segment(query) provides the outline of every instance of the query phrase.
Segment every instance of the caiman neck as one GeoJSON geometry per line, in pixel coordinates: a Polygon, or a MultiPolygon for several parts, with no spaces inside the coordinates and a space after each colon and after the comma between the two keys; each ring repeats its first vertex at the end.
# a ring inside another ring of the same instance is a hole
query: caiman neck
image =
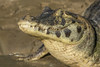
{"type": "Polygon", "coordinates": [[[87,40],[85,40],[81,43],[73,45],[69,45],[61,42],[49,39],[46,39],[42,40],[42,41],[47,49],[50,53],[50,54],[56,58],[57,59],[61,61],[66,64],[70,64],[72,67],[76,67],[74,66],[79,67],[77,66],[82,67],[93,67],[91,66],[94,62],[92,61],[94,61],[92,55],[93,48],[94,44],[92,40],[94,39],[92,37],[91,40],[87,42],[87,40]]]}

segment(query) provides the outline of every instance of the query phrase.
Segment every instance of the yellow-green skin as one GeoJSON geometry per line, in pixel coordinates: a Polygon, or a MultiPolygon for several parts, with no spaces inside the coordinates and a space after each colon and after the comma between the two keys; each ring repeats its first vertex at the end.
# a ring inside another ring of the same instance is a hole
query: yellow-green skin
{"type": "Polygon", "coordinates": [[[92,22],[90,22],[93,27],[95,31],[95,38],[96,36],[95,41],[94,55],[95,60],[99,61],[98,63],[100,63],[100,4],[100,0],[95,0],[97,1],[93,1],[95,2],[91,4],[86,10],[84,14],[85,18],[86,18],[90,21],[92,22]]]}
{"type": "MultiPolygon", "coordinates": [[[[94,51],[95,47],[95,32],[91,25],[89,21],[82,17],[83,16],[78,15],[65,11],[61,9],[55,10],[54,11],[48,8],[49,9],[44,10],[44,12],[38,17],[32,17],[28,15],[23,19],[18,22],[19,27],[22,31],[26,33],[34,36],[41,40],[44,44],[49,53],[57,59],[66,64],[72,67],[99,67],[100,65],[100,63],[98,64],[96,59],[98,54],[95,55],[94,51]]],[[[31,58],[34,60],[36,60],[40,58],[40,57],[36,58],[31,58]]],[[[43,52],[42,56],[46,54],[48,52],[44,53],[43,52]]]]}

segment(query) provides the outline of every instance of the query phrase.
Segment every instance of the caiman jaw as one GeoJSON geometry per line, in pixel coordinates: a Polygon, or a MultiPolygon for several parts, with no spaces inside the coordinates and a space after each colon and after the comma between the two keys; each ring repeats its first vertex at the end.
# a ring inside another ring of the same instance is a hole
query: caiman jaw
{"type": "Polygon", "coordinates": [[[19,28],[24,32],[34,36],[38,37],[42,39],[52,39],[58,41],[60,41],[64,43],[73,44],[78,43],[78,42],[83,40],[88,34],[83,34],[86,33],[87,33],[88,29],[87,30],[85,29],[87,26],[87,24],[82,21],[77,20],[76,18],[78,18],[78,16],[74,14],[71,14],[71,15],[67,12],[63,11],[60,9],[59,9],[55,11],[51,10],[49,13],[49,11],[43,12],[40,16],[36,17],[32,17],[28,15],[18,22],[19,28]]]}

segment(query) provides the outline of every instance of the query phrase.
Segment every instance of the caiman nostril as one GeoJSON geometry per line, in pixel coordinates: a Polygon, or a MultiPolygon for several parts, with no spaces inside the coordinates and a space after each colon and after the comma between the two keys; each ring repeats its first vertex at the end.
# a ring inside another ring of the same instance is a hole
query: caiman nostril
{"type": "Polygon", "coordinates": [[[31,16],[31,21],[35,20],[36,18],[33,16],[31,16]]]}

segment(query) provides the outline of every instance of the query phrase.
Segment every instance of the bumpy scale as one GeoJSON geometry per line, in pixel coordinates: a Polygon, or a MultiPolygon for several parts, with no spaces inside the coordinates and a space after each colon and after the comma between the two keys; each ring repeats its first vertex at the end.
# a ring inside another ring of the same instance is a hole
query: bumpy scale
{"type": "MultiPolygon", "coordinates": [[[[96,36],[96,31],[95,27],[91,24],[93,22],[85,18],[79,15],[77,15],[73,13],[66,11],[65,11],[62,9],[52,10],[51,8],[47,7],[43,10],[43,11],[41,15],[36,17],[33,17],[28,15],[26,16],[18,22],[19,27],[22,31],[26,33],[34,36],[41,40],[44,44],[45,48],[44,47],[39,49],[37,52],[37,53],[34,57],[32,54],[30,59],[30,56],[23,58],[23,60],[29,58],[27,59],[33,60],[37,60],[39,59],[49,52],[49,53],[57,59],[64,63],[73,67],[99,67],[100,65],[100,57],[99,53],[95,53],[99,50],[98,49],[100,50],[100,48],[95,48],[96,46],[96,41],[97,43],[96,36]]],[[[89,12],[88,10],[92,10],[87,8],[87,12],[89,12]]],[[[97,2],[91,5],[97,4],[97,2]]],[[[93,20],[94,24],[95,22],[93,20]]],[[[98,31],[97,35],[99,33],[98,31]]],[[[100,46],[99,43],[98,45],[100,46]]],[[[99,3],[100,5],[100,2],[99,3]]],[[[99,40],[99,37],[98,38],[99,40]]]]}

